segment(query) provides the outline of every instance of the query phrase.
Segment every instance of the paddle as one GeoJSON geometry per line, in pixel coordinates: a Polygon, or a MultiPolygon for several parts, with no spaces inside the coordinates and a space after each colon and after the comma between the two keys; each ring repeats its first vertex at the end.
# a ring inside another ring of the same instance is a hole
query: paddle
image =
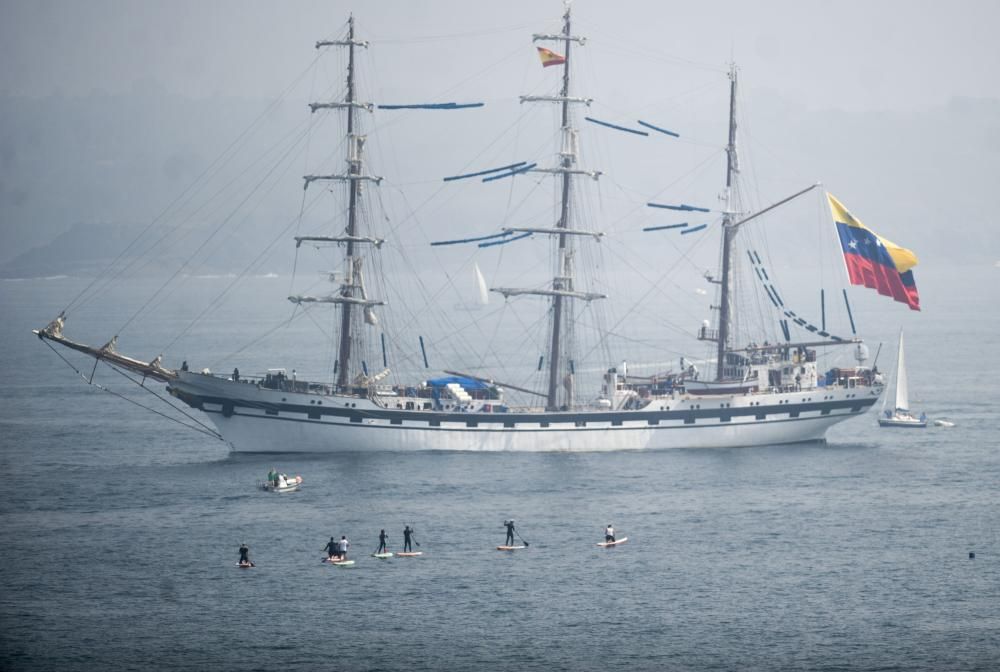
{"type": "Polygon", "coordinates": [[[523,539],[519,533],[518,533],[515,528],[514,532],[518,539],[523,543],[525,547],[529,547],[530,545],[528,542],[523,539]]]}

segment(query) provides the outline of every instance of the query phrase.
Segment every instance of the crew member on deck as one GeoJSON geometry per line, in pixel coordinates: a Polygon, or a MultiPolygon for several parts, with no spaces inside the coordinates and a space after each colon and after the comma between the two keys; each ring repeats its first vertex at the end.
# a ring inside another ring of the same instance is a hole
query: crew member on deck
{"type": "Polygon", "coordinates": [[[605,543],[611,543],[615,542],[615,535],[613,526],[609,523],[606,528],[605,533],[605,543]]]}
{"type": "Polygon", "coordinates": [[[514,540],[515,527],[514,525],[515,521],[513,519],[508,521],[504,520],[504,525],[506,528],[506,540],[505,545],[509,546],[513,546],[514,540]]]}
{"type": "Polygon", "coordinates": [[[407,525],[404,527],[403,534],[404,539],[403,550],[405,552],[412,552],[411,539],[414,530],[407,525]]]}
{"type": "Polygon", "coordinates": [[[386,540],[387,540],[387,536],[384,529],[381,529],[379,536],[379,545],[378,549],[375,553],[382,553],[387,551],[386,540]]]}

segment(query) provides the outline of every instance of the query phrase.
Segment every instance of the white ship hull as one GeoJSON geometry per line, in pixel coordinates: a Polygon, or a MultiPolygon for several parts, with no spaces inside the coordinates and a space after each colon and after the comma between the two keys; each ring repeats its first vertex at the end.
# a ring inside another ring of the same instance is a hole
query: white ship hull
{"type": "Polygon", "coordinates": [[[175,394],[206,413],[233,450],[240,452],[308,452],[441,450],[464,451],[575,452],[683,448],[726,448],[823,440],[828,427],[868,410],[877,400],[882,387],[815,389],[798,392],[703,397],[687,396],[658,399],[643,410],[483,413],[390,410],[363,398],[299,393],[267,389],[189,373],[171,385],[175,394]]]}

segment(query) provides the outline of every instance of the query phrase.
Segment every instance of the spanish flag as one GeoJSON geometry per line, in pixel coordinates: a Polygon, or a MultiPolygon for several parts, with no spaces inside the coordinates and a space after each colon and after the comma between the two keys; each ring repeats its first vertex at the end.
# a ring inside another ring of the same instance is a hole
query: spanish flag
{"type": "Polygon", "coordinates": [[[919,297],[911,269],[918,263],[916,254],[873,232],[854,216],[831,194],[826,193],[833,219],[836,224],[851,284],[876,289],[881,295],[890,296],[898,302],[906,303],[912,310],[920,310],[919,297]]]}
{"type": "Polygon", "coordinates": [[[566,58],[563,56],[553,51],[543,47],[536,47],[543,66],[545,67],[562,64],[566,62],[566,58]]]}

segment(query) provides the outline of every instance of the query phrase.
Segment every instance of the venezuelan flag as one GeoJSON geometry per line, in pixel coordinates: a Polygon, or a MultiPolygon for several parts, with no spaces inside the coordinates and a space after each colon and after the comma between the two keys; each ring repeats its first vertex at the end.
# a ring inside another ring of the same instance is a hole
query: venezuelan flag
{"type": "Polygon", "coordinates": [[[549,67],[549,66],[562,64],[566,62],[565,56],[563,56],[549,49],[542,47],[536,47],[543,66],[544,67],[549,67]]]}
{"type": "Polygon", "coordinates": [[[836,224],[851,284],[876,289],[881,295],[890,296],[896,301],[907,304],[912,310],[920,310],[919,297],[911,269],[918,263],[916,255],[911,251],[883,238],[866,227],[856,218],[831,194],[826,193],[833,219],[836,224]]]}

